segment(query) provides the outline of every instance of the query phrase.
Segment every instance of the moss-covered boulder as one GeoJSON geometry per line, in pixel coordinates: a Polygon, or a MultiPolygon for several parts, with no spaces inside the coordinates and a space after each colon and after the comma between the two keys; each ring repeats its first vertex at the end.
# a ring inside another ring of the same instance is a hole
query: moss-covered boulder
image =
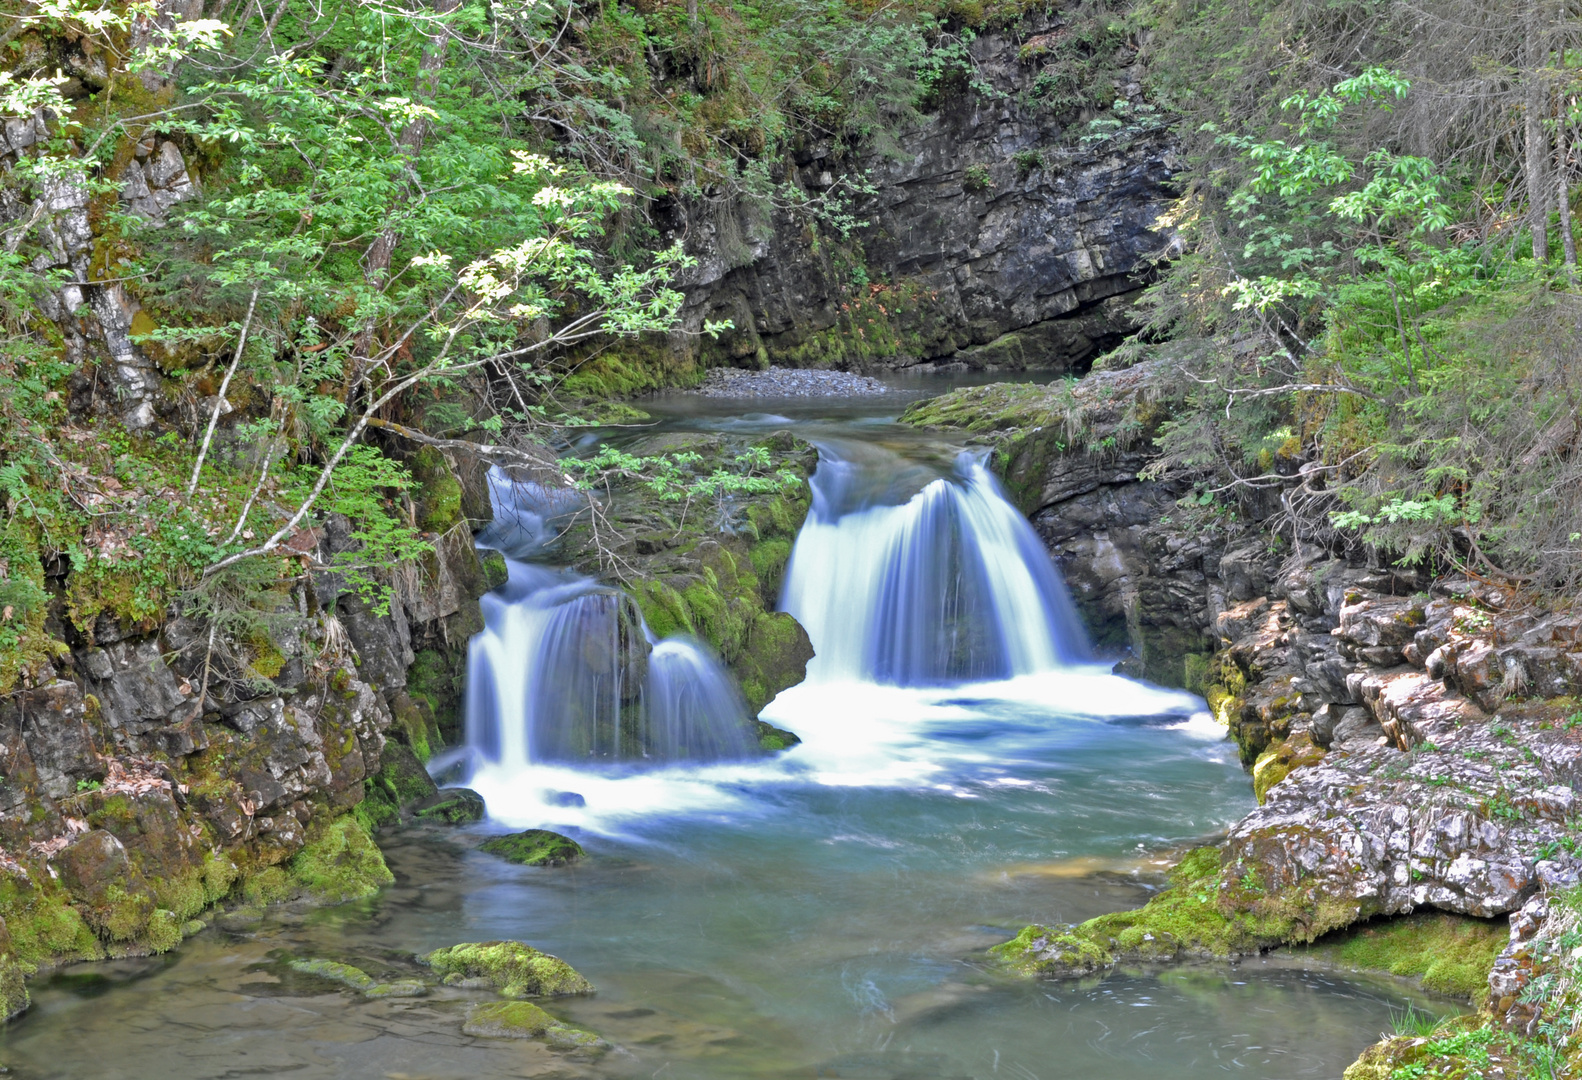
{"type": "Polygon", "coordinates": [[[754,721],[754,730],[759,746],[767,752],[779,752],[801,743],[800,737],[791,732],[778,728],[760,719],[754,721]]]}
{"type": "Polygon", "coordinates": [[[1012,971],[1021,974],[1068,978],[1089,975],[1109,967],[1114,963],[1114,956],[1090,940],[1070,934],[1070,927],[1051,928],[1039,925],[1027,926],[1014,940],[992,948],[991,953],[1012,971]]]}
{"type": "Polygon", "coordinates": [[[493,988],[506,998],[567,996],[593,993],[593,986],[564,961],[517,941],[492,941],[480,943],[467,943],[437,950],[418,959],[432,968],[445,984],[493,988]]]}
{"type": "Polygon", "coordinates": [[[487,812],[483,798],[471,789],[457,787],[440,789],[436,794],[416,804],[413,810],[413,817],[424,822],[455,825],[481,821],[487,812]]]}
{"type": "Polygon", "coordinates": [[[469,1012],[463,1026],[464,1033],[472,1036],[493,1038],[538,1039],[557,1050],[585,1053],[603,1053],[610,1045],[594,1034],[574,1027],[557,1020],[537,1005],[520,1001],[503,1001],[476,1005],[469,1012]]]}
{"type": "Polygon", "coordinates": [[[481,850],[521,865],[551,867],[565,865],[587,856],[585,850],[572,839],[548,830],[531,829],[521,832],[492,838],[479,845],[481,850]]]}

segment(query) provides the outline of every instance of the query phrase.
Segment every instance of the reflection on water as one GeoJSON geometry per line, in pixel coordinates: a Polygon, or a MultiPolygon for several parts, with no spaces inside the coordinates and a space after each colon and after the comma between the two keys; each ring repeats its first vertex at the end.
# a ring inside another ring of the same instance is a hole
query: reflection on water
{"type": "Polygon", "coordinates": [[[1384,1027],[1405,996],[1398,983],[1281,968],[1270,963],[1125,972],[1078,984],[1006,981],[983,966],[983,951],[1031,919],[1073,921],[1142,902],[1156,885],[1159,852],[1220,830],[1247,810],[1246,780],[1217,731],[1190,715],[1191,699],[1097,674],[944,691],[805,686],[774,703],[799,717],[807,744],[771,762],[626,775],[547,769],[515,803],[494,792],[516,824],[560,824],[593,852],[587,863],[551,871],[514,867],[471,848],[498,824],[461,832],[408,831],[385,838],[398,884],[370,903],[206,931],[169,957],[72,970],[35,986],[36,1009],[6,1031],[0,1057],[20,1077],[189,1078],[256,1075],[313,1078],[675,1077],[1082,1078],[1334,1077],[1384,1027]],[[559,1017],[599,1032],[620,1048],[596,1061],[572,1059],[534,1043],[464,1037],[461,1017],[481,993],[447,989],[425,999],[370,1001],[285,968],[289,955],[355,962],[381,979],[413,974],[412,954],[460,941],[521,938],[571,961],[599,987],[596,997],[549,1003],[559,1017]],[[1156,718],[1152,727],[1112,724],[1097,717],[1121,705],[1156,718]],[[578,791],[586,805],[554,806],[539,790],[578,791]]]}

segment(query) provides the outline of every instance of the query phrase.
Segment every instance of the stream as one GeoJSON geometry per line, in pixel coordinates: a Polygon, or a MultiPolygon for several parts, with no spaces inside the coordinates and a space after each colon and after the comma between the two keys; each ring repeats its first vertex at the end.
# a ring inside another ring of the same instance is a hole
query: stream
{"type": "Polygon", "coordinates": [[[798,1077],[935,1078],[1335,1078],[1410,1003],[1429,1014],[1455,1011],[1391,979],[1313,969],[1283,959],[1126,969],[1080,982],[1027,982],[996,974],[984,952],[1031,922],[1073,922],[1145,902],[1174,854],[1225,829],[1253,806],[1249,780],[1198,698],[1121,679],[1091,660],[1057,575],[975,457],[892,424],[904,402],[942,388],[914,380],[881,399],[736,403],[679,398],[653,406],[667,430],[796,430],[822,450],[814,511],[792,558],[784,600],[821,650],[804,684],[779,695],[762,717],[804,739],[789,752],[742,761],[720,737],[733,707],[710,659],[684,642],[660,645],[648,673],[650,738],[677,749],[679,763],[644,769],[579,765],[577,748],[620,737],[607,678],[570,678],[565,659],[534,660],[607,624],[611,599],[594,584],[518,561],[475,648],[468,727],[474,786],[487,800],[492,820],[458,832],[422,827],[380,835],[397,884],[370,901],[317,911],[229,915],[167,956],[66,969],[34,983],[34,1008],[0,1036],[0,1061],[19,1077],[190,1078],[798,1077]],[[411,956],[443,945],[515,937],[568,960],[598,987],[596,996],[546,1003],[557,1017],[600,1033],[615,1049],[586,1060],[531,1043],[463,1036],[460,1019],[486,993],[445,988],[425,998],[368,1000],[291,971],[283,960],[307,955],[351,962],[376,975],[410,973],[411,956]],[[579,838],[592,857],[560,870],[520,868],[473,850],[484,836],[522,827],[551,827],[579,838]]]}

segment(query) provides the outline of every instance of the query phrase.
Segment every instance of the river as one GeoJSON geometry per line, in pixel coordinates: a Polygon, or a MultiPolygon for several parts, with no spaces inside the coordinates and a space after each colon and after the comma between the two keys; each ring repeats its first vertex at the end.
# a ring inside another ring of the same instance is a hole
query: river
{"type": "MultiPolygon", "coordinates": [[[[494,738],[470,782],[487,798],[492,820],[459,834],[422,827],[380,836],[398,883],[371,901],[326,910],[225,918],[166,957],[73,968],[35,984],[35,1008],[3,1034],[0,1059],[21,1077],[169,1078],[262,1076],[387,1078],[636,1077],[1104,1078],[1110,1080],[1336,1077],[1409,1001],[1427,1012],[1449,1011],[1389,979],[1305,969],[1287,959],[1123,970],[1077,983],[1026,982],[996,973],[985,952],[1030,922],[1074,921],[1145,902],[1171,855],[1224,829],[1253,806],[1249,779],[1197,698],[1121,679],[1085,656],[1057,579],[972,458],[892,424],[913,390],[869,401],[754,402],[752,416],[727,403],[687,401],[664,412],[666,427],[745,430],[792,426],[825,452],[819,499],[788,573],[787,603],[823,647],[806,684],[780,694],[763,716],[804,741],[776,757],[737,762],[713,752],[682,766],[589,768],[562,752],[535,755],[532,731],[494,738]],[[570,961],[599,988],[596,996],[549,1003],[556,1016],[600,1033],[615,1048],[599,1058],[573,1058],[536,1043],[466,1037],[459,1023],[480,992],[447,989],[425,998],[368,1001],[289,970],[286,958],[328,956],[377,973],[405,971],[413,954],[457,942],[516,937],[570,961]],[[514,867],[472,849],[480,836],[535,825],[576,835],[592,858],[553,870],[514,867]],[[944,645],[910,631],[944,609],[957,635],[944,645]],[[883,550],[910,551],[906,574],[873,564],[883,550]],[[957,585],[934,589],[944,566],[957,585]]],[[[489,662],[521,675],[523,644],[489,662]]]]}

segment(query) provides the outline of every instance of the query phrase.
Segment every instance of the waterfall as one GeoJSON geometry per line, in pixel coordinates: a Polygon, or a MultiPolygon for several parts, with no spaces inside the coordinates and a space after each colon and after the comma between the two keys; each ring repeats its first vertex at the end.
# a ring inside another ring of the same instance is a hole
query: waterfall
{"type": "Polygon", "coordinates": [[[819,445],[820,463],[812,481],[813,507],[794,548],[781,603],[806,629],[818,654],[809,668],[810,681],[858,680],[896,685],[918,685],[1006,678],[1052,670],[1087,659],[1086,640],[1063,584],[1033,528],[1005,498],[979,454],[960,453],[950,476],[920,477],[896,455],[830,441],[819,445]]]}
{"type": "Polygon", "coordinates": [[[658,757],[669,760],[727,760],[747,757],[751,748],[747,728],[742,721],[747,715],[746,705],[732,681],[726,677],[713,657],[692,641],[674,636],[657,644],[649,656],[645,698],[650,745],[658,757]]]}
{"type": "Polygon", "coordinates": [[[470,643],[465,716],[467,744],[477,762],[516,770],[541,763],[717,761],[747,757],[753,747],[746,708],[729,675],[707,651],[691,641],[673,638],[654,644],[639,611],[628,595],[581,576],[508,559],[508,584],[481,599],[485,628],[470,643]]]}

